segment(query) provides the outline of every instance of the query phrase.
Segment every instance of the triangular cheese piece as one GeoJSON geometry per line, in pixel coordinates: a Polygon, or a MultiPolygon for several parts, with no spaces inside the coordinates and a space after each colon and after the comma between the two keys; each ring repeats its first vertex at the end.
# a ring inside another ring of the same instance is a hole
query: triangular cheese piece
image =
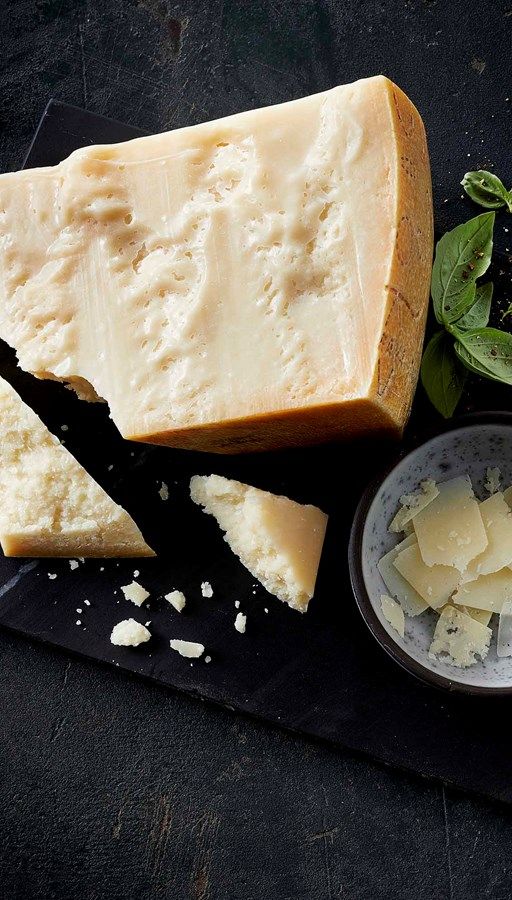
{"type": "Polygon", "coordinates": [[[20,367],[40,377],[55,377],[71,384],[84,397],[107,400],[114,423],[126,438],[191,449],[233,452],[275,448],[380,432],[400,433],[408,417],[420,364],[432,262],[432,206],[429,161],[423,123],[409,99],[385,77],[377,76],[279,105],[113,145],[83,147],[56,166],[0,175],[0,336],[16,349],[20,367]]]}
{"type": "Polygon", "coordinates": [[[129,514],[112,500],[50,431],[7,382],[0,378],[0,423],[2,435],[0,443],[0,541],[5,556],[50,557],[88,556],[93,557],[142,557],[155,555],[153,550],[146,544],[140,531],[129,514]]]}
{"type": "Polygon", "coordinates": [[[293,608],[305,613],[314,590],[328,517],[319,509],[311,505],[302,505],[283,496],[279,496],[217,475],[192,477],[190,488],[193,501],[214,517],[225,534],[224,538],[243,564],[262,584],[266,589],[293,608]]]}

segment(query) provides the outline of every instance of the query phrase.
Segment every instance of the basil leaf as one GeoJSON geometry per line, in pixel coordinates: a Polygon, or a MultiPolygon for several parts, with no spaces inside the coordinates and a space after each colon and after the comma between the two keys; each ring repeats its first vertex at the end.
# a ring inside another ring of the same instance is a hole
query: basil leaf
{"type": "Polygon", "coordinates": [[[512,212],[512,193],[506,190],[501,180],[494,174],[484,170],[479,170],[466,173],[461,184],[468,195],[473,201],[486,208],[493,209],[497,209],[507,205],[509,211],[512,212]]]}
{"type": "Polygon", "coordinates": [[[455,329],[465,331],[482,328],[488,325],[493,292],[493,283],[489,282],[484,285],[478,286],[476,289],[475,299],[473,304],[461,318],[455,324],[455,329]]]}
{"type": "Polygon", "coordinates": [[[424,352],[421,367],[421,382],[431,402],[441,415],[448,419],[453,413],[462,394],[466,377],[466,373],[459,363],[453,352],[453,343],[449,336],[444,330],[436,332],[429,342],[424,352]]]}
{"type": "Polygon", "coordinates": [[[493,328],[481,328],[468,333],[459,333],[455,348],[458,357],[468,369],[489,379],[512,385],[512,334],[493,328]]]}
{"type": "Polygon", "coordinates": [[[495,214],[491,212],[482,214],[458,226],[443,236],[437,245],[432,274],[431,291],[436,319],[441,324],[450,324],[455,322],[471,308],[474,302],[474,284],[477,278],[484,274],[489,265],[492,252],[492,238],[495,214]]]}

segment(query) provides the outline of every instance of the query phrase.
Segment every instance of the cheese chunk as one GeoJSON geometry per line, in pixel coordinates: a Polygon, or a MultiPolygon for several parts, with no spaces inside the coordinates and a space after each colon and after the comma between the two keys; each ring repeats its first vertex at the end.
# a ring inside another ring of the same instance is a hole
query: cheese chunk
{"type": "Polygon", "coordinates": [[[403,609],[397,601],[386,595],[381,595],[381,609],[384,617],[395,631],[403,638],[405,631],[405,621],[403,609]]]}
{"type": "Polygon", "coordinates": [[[418,373],[428,300],[432,251],[432,207],[429,162],[423,125],[416,109],[396,86],[381,75],[295,101],[120,144],[82,148],[56,167],[0,175],[0,336],[15,348],[21,367],[41,377],[63,379],[88,399],[104,398],[122,435],[131,439],[220,452],[265,449],[377,432],[400,433],[407,419],[418,373]]]}
{"type": "Polygon", "coordinates": [[[182,591],[176,590],[164,595],[164,597],[178,612],[182,612],[186,604],[186,600],[185,596],[182,591]]]}
{"type": "Polygon", "coordinates": [[[192,500],[214,517],[225,534],[224,538],[243,564],[263,585],[266,589],[293,608],[305,613],[313,595],[328,517],[319,509],[311,505],[302,505],[285,497],[276,495],[217,475],[192,477],[190,487],[192,500]]]}
{"type": "Polygon", "coordinates": [[[404,577],[400,573],[394,565],[395,560],[401,551],[412,545],[417,545],[416,537],[413,533],[394,547],[378,561],[378,568],[385,585],[391,596],[397,599],[407,615],[412,616],[418,615],[428,608],[428,604],[404,577]]]}
{"type": "Polygon", "coordinates": [[[508,567],[497,572],[480,576],[475,580],[460,584],[459,588],[453,596],[453,603],[460,605],[466,605],[478,609],[482,609],[492,612],[501,612],[504,602],[512,598],[512,571],[508,567]]]}
{"type": "Polygon", "coordinates": [[[170,642],[171,649],[177,652],[182,656],[186,658],[200,658],[203,654],[205,649],[204,645],[200,643],[176,639],[172,639],[170,642]]]}
{"type": "Polygon", "coordinates": [[[421,491],[413,494],[405,494],[400,497],[400,507],[389,526],[389,531],[396,533],[405,531],[407,527],[418,513],[428,505],[439,493],[436,483],[430,479],[426,479],[421,484],[421,491]]]}
{"type": "Polygon", "coordinates": [[[460,580],[460,572],[453,567],[445,566],[427,566],[422,559],[417,542],[414,542],[397,555],[393,564],[400,574],[406,579],[429,606],[435,609],[447,603],[460,580]]]}
{"type": "Polygon", "coordinates": [[[492,634],[491,629],[481,624],[460,610],[452,606],[447,606],[439,617],[429,651],[429,657],[434,658],[441,654],[447,654],[451,664],[458,667],[467,667],[475,663],[477,654],[483,660],[487,655],[492,634]]]}
{"type": "Polygon", "coordinates": [[[246,626],[247,616],[240,612],[236,615],[234,626],[237,631],[242,634],[246,632],[246,626]]]}
{"type": "Polygon", "coordinates": [[[496,491],[484,501],[480,503],[480,510],[488,541],[487,548],[470,562],[466,571],[467,576],[493,573],[512,563],[512,513],[501,492],[496,491]]]}
{"type": "Polygon", "coordinates": [[[438,484],[439,493],[437,497],[414,517],[413,522],[421,555],[427,566],[437,565],[454,566],[461,571],[465,570],[469,562],[486,548],[488,542],[478,502],[475,498],[469,476],[462,476],[438,484]]]}
{"type": "Polygon", "coordinates": [[[81,557],[154,556],[132,519],[124,509],[115,503],[50,431],[7,382],[0,378],[0,543],[6,556],[42,557],[47,556],[81,557]]]}
{"type": "Polygon", "coordinates": [[[132,618],[122,621],[115,625],[111,634],[110,641],[113,645],[120,646],[137,646],[142,643],[150,640],[151,634],[147,628],[132,618]]]}
{"type": "Polygon", "coordinates": [[[150,594],[145,588],[136,581],[132,581],[129,585],[122,586],[121,590],[125,598],[135,604],[135,605],[140,607],[146,601],[150,594]]]}

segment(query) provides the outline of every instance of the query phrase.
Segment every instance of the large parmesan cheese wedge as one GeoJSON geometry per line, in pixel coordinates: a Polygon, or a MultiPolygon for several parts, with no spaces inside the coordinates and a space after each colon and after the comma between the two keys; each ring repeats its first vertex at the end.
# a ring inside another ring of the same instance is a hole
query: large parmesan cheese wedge
{"type": "Polygon", "coordinates": [[[243,564],[263,585],[266,589],[293,608],[304,613],[313,594],[328,518],[321,510],[311,505],[302,505],[285,497],[276,495],[217,475],[192,477],[190,488],[192,500],[215,518],[225,534],[225,539],[243,564]]]}
{"type": "Polygon", "coordinates": [[[117,556],[140,557],[154,555],[135,523],[125,510],[114,502],[49,430],[6,381],[0,378],[0,543],[6,556],[84,556],[100,557],[117,556]]]}
{"type": "Polygon", "coordinates": [[[57,166],[0,176],[0,336],[16,349],[21,366],[35,375],[63,380],[88,399],[105,398],[122,436],[132,439],[220,452],[263,449],[377,432],[400,433],[407,419],[417,379],[428,300],[432,247],[432,213],[430,171],[423,123],[413,104],[393,83],[379,76],[292,102],[117,145],[86,147],[57,166]]]}

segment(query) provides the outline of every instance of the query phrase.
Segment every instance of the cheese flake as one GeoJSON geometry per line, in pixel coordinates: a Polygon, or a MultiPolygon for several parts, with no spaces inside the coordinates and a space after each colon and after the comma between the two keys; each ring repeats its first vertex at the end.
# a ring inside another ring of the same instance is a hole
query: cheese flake
{"type": "Polygon", "coordinates": [[[182,592],[178,590],[173,591],[163,596],[178,612],[182,612],[182,611],[186,604],[186,600],[185,596],[182,592]]]}
{"type": "Polygon", "coordinates": [[[395,631],[403,638],[405,631],[405,619],[403,609],[397,601],[387,595],[381,595],[381,609],[384,617],[395,631]]]}
{"type": "Polygon", "coordinates": [[[203,644],[194,642],[176,639],[172,639],[170,642],[171,649],[177,652],[182,656],[186,658],[200,658],[204,652],[205,648],[203,644]]]}
{"type": "Polygon", "coordinates": [[[410,583],[427,605],[435,609],[446,604],[459,583],[460,572],[453,567],[441,565],[431,566],[426,565],[420,553],[418,543],[414,542],[400,552],[396,557],[393,564],[400,574],[410,583]]]}
{"type": "Polygon", "coordinates": [[[484,501],[480,503],[480,511],[488,542],[484,551],[473,559],[467,567],[466,574],[470,575],[491,574],[512,563],[512,513],[501,492],[496,491],[484,501]]]}
{"type": "Polygon", "coordinates": [[[120,646],[131,646],[135,647],[150,640],[151,634],[145,626],[131,618],[122,621],[115,625],[111,634],[110,641],[113,645],[120,646]]]}
{"type": "Polygon", "coordinates": [[[490,628],[481,624],[460,610],[449,604],[440,614],[429,651],[429,658],[435,658],[441,655],[447,655],[450,664],[459,667],[467,667],[474,664],[478,655],[483,661],[488,653],[492,632],[490,628]]]}
{"type": "Polygon", "coordinates": [[[460,584],[452,599],[455,605],[466,605],[478,609],[482,609],[492,612],[500,612],[505,602],[512,599],[512,572],[510,568],[505,568],[497,572],[486,575],[482,575],[473,580],[460,584]]]}
{"type": "Polygon", "coordinates": [[[145,588],[136,581],[132,581],[129,585],[121,586],[121,590],[123,593],[125,598],[139,607],[146,601],[150,594],[145,588]]]}
{"type": "Polygon", "coordinates": [[[423,560],[427,566],[441,565],[454,567],[461,571],[465,570],[470,561],[486,549],[488,541],[482,518],[478,501],[474,497],[471,481],[468,476],[462,476],[438,484],[439,492],[438,496],[415,516],[413,522],[419,548],[423,560]]]}
{"type": "Polygon", "coordinates": [[[392,596],[399,601],[406,614],[412,617],[420,614],[428,608],[428,604],[404,577],[400,573],[394,565],[394,561],[400,552],[410,546],[417,543],[415,535],[411,534],[394,547],[378,561],[378,569],[387,589],[392,596]]]}
{"type": "Polygon", "coordinates": [[[408,525],[412,528],[412,521],[416,515],[438,496],[439,490],[435,482],[431,479],[427,479],[421,482],[421,491],[413,494],[405,494],[400,497],[400,502],[401,506],[389,526],[389,531],[396,533],[405,531],[408,525]]]}

